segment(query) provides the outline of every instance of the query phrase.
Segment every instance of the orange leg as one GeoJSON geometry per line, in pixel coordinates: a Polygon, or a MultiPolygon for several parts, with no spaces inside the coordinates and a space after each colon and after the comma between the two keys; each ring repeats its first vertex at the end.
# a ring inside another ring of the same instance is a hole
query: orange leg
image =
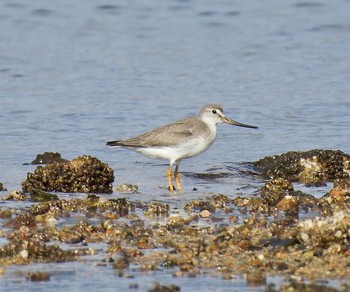
{"type": "Polygon", "coordinates": [[[175,181],[178,189],[178,191],[182,191],[182,187],[179,177],[179,173],[178,171],[179,165],[176,165],[176,166],[174,174],[175,181]]]}
{"type": "Polygon", "coordinates": [[[174,188],[172,182],[172,165],[168,165],[170,166],[167,169],[166,174],[168,181],[169,187],[169,191],[172,192],[173,192],[174,188]]]}

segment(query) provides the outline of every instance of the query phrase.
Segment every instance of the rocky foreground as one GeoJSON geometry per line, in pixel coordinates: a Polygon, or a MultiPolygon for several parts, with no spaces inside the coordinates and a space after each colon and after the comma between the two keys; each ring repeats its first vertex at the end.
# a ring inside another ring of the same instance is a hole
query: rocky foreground
{"type": "MultiPolygon", "coordinates": [[[[253,164],[265,184],[253,194],[247,197],[217,194],[202,200],[194,200],[185,205],[183,211],[186,216],[174,215],[167,204],[156,202],[133,202],[124,198],[108,199],[98,194],[111,192],[114,174],[108,165],[91,156],[83,156],[71,161],[46,161],[46,166],[40,166],[22,182],[22,191],[4,192],[3,200],[32,201],[31,207],[26,209],[1,207],[0,212],[1,225],[0,235],[9,241],[0,248],[0,265],[5,273],[6,265],[74,261],[97,252],[89,247],[89,243],[104,243],[107,247],[104,260],[96,265],[111,265],[121,277],[130,277],[130,265],[141,271],[155,271],[160,268],[170,268],[174,277],[195,277],[206,273],[228,280],[238,275],[245,275],[249,286],[266,285],[266,275],[281,275],[291,282],[282,289],[290,291],[339,291],[319,284],[304,284],[303,279],[315,281],[325,279],[350,280],[350,156],[339,151],[315,150],[307,152],[292,152],[262,159],[253,164]],[[299,182],[314,186],[322,185],[329,181],[334,183],[334,188],[321,199],[294,189],[293,182],[299,182]],[[87,192],[85,198],[60,199],[56,192],[87,192]],[[78,213],[80,219],[76,224],[58,225],[68,218],[75,218],[78,213]],[[60,243],[68,243],[72,248],[67,250],[61,247],[60,243]]],[[[49,280],[50,272],[28,275],[28,280],[41,281],[49,280]]],[[[181,288],[175,285],[170,287],[156,286],[153,291],[177,291],[181,288]]],[[[137,192],[137,186],[123,185],[120,189],[132,192],[137,192]]],[[[339,290],[348,291],[349,287],[345,283],[339,290]]],[[[269,285],[266,290],[275,291],[274,285],[269,285]]]]}

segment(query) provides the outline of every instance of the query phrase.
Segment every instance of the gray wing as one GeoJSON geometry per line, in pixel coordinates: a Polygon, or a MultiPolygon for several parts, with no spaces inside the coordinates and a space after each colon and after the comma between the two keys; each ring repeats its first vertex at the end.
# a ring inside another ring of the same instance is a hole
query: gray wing
{"type": "Polygon", "coordinates": [[[191,138],[201,128],[206,130],[207,125],[196,117],[182,120],[175,123],[166,125],[155,129],[138,136],[125,140],[108,142],[107,145],[113,146],[134,147],[141,147],[164,146],[170,146],[175,145],[181,143],[186,140],[191,138]]]}

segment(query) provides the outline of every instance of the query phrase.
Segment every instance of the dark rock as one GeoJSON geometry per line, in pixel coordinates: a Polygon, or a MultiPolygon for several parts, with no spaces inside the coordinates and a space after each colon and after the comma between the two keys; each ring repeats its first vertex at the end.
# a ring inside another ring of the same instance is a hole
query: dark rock
{"type": "Polygon", "coordinates": [[[293,182],[296,181],[312,185],[319,184],[323,185],[324,181],[350,177],[349,176],[350,170],[350,156],[340,151],[326,150],[311,150],[306,152],[294,151],[279,155],[271,156],[273,157],[268,156],[258,161],[254,162],[254,166],[260,170],[264,178],[269,179],[278,177],[287,179],[293,182]]]}
{"type": "Polygon", "coordinates": [[[0,249],[0,258],[10,258],[15,256],[24,251],[26,251],[26,258],[33,262],[39,263],[59,262],[72,261],[76,259],[74,251],[70,250],[64,250],[60,248],[56,245],[47,245],[43,242],[39,240],[35,239],[25,240],[16,239],[4,245],[0,249]]]}
{"type": "Polygon", "coordinates": [[[38,166],[34,172],[35,173],[28,173],[27,178],[22,184],[23,191],[29,191],[33,189],[38,189],[50,192],[65,192],[72,193],[77,192],[108,193],[112,193],[112,183],[114,180],[114,174],[113,169],[96,158],[89,156],[81,156],[68,162],[49,164],[44,167],[38,166]]]}
{"type": "Polygon", "coordinates": [[[57,163],[68,162],[68,160],[62,158],[60,153],[46,152],[42,154],[38,154],[35,160],[34,160],[30,163],[35,165],[38,164],[46,164],[57,163]]]}
{"type": "Polygon", "coordinates": [[[26,277],[27,280],[30,281],[38,282],[43,281],[49,281],[50,279],[50,275],[49,273],[41,272],[35,272],[28,274],[26,277]]]}
{"type": "Polygon", "coordinates": [[[32,228],[34,228],[36,225],[35,217],[30,214],[25,214],[25,213],[19,215],[13,219],[12,219],[5,224],[6,227],[11,227],[15,229],[19,229],[22,226],[26,226],[32,228]]]}
{"type": "Polygon", "coordinates": [[[6,189],[3,185],[4,184],[0,182],[0,191],[7,191],[7,187],[6,189]]]}
{"type": "Polygon", "coordinates": [[[313,283],[307,283],[301,282],[291,281],[291,283],[286,285],[283,285],[279,291],[285,292],[283,291],[303,292],[315,292],[313,291],[322,292],[337,292],[341,291],[335,288],[324,285],[313,283]]]}
{"type": "Polygon", "coordinates": [[[261,271],[257,270],[257,271],[252,272],[246,275],[246,278],[247,286],[250,287],[262,286],[266,284],[266,277],[261,271]]]}
{"type": "Polygon", "coordinates": [[[147,291],[150,292],[177,292],[181,290],[179,286],[173,284],[171,285],[166,286],[164,285],[160,285],[157,281],[152,288],[147,291]]]}
{"type": "Polygon", "coordinates": [[[113,265],[113,269],[121,270],[125,269],[129,267],[129,261],[127,257],[121,257],[119,258],[115,261],[113,265]]]}

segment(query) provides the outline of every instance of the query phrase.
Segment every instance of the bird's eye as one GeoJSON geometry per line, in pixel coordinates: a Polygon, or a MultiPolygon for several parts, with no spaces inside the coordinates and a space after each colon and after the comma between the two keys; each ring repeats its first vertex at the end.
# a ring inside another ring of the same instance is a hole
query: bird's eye
{"type": "Polygon", "coordinates": [[[212,110],[213,115],[214,114],[217,114],[217,111],[216,110],[212,110]]]}

